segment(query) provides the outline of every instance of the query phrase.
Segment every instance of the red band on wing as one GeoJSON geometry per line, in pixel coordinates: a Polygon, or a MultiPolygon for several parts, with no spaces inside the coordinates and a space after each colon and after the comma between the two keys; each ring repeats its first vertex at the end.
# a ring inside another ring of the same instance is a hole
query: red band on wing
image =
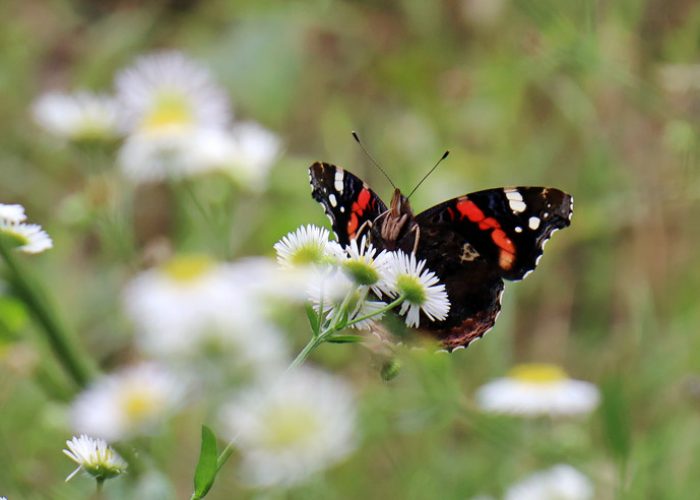
{"type": "Polygon", "coordinates": [[[499,256],[499,264],[501,268],[508,270],[512,268],[515,260],[516,248],[512,241],[501,227],[499,222],[494,218],[490,217],[486,217],[482,210],[473,202],[465,198],[458,201],[456,207],[462,218],[468,218],[472,223],[477,223],[480,230],[491,230],[491,238],[495,245],[499,247],[500,251],[499,256]]]}

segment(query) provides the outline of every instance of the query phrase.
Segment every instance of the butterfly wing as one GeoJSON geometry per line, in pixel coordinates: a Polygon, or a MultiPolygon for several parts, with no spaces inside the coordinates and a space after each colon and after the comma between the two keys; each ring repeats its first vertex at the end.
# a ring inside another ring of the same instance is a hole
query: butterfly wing
{"type": "Polygon", "coordinates": [[[388,209],[386,205],[363,181],[353,174],[337,166],[321,162],[315,162],[309,169],[312,197],[322,205],[331,222],[333,230],[339,243],[344,246],[364,232],[365,223],[373,220],[388,209]]]}
{"type": "Polygon", "coordinates": [[[554,232],[569,226],[573,209],[573,196],[554,188],[536,187],[515,187],[484,190],[447,201],[425,211],[416,216],[419,226],[426,225],[448,228],[462,236],[464,245],[471,252],[475,252],[498,268],[502,277],[509,280],[520,280],[535,269],[543,252],[544,246],[554,232]]]}
{"type": "Polygon", "coordinates": [[[514,280],[521,279],[536,267],[546,242],[553,232],[570,225],[573,197],[554,188],[518,187],[484,190],[444,202],[417,215],[416,220],[421,231],[417,253],[419,258],[427,260],[427,267],[435,271],[445,285],[451,304],[451,309],[446,320],[439,322],[421,321],[422,326],[438,337],[447,349],[465,347],[472,341],[484,335],[493,325],[501,308],[500,300],[504,287],[503,279],[514,280]]]}

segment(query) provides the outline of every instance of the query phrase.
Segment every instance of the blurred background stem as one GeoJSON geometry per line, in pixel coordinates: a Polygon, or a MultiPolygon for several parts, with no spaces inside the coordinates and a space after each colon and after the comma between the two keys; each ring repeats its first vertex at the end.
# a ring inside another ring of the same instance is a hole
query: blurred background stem
{"type": "Polygon", "coordinates": [[[88,357],[79,350],[68,331],[49,302],[47,295],[29,269],[16,259],[14,250],[5,237],[0,237],[0,255],[6,264],[7,278],[14,292],[24,303],[46,338],[55,356],[76,385],[81,388],[85,387],[92,377],[94,369],[88,361],[88,357]]]}

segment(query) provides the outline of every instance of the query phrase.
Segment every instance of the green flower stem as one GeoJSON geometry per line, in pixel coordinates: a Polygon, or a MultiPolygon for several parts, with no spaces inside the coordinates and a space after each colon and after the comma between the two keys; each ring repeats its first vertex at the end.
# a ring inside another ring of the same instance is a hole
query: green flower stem
{"type": "Polygon", "coordinates": [[[57,314],[49,304],[45,294],[38,283],[30,273],[15,257],[14,248],[8,244],[6,239],[0,235],[0,256],[5,261],[8,271],[8,278],[14,290],[32,314],[35,320],[41,327],[52,350],[60,363],[78,387],[85,387],[92,377],[92,369],[86,360],[87,356],[83,355],[73,343],[67,330],[59,320],[57,314]]]}
{"type": "Polygon", "coordinates": [[[389,311],[393,309],[402,303],[405,299],[404,295],[400,295],[399,297],[392,302],[388,304],[384,307],[364,316],[359,317],[352,320],[347,323],[345,327],[351,326],[358,323],[389,311]]]}

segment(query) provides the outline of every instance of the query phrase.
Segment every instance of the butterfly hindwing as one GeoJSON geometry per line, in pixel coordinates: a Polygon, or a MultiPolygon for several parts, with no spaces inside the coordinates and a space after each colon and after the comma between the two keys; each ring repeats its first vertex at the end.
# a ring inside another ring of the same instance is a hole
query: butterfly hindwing
{"type": "Polygon", "coordinates": [[[456,259],[466,256],[478,257],[490,262],[502,277],[509,280],[519,280],[535,269],[547,241],[554,231],[567,227],[570,223],[573,201],[571,196],[557,189],[540,187],[515,187],[484,190],[446,201],[417,215],[416,220],[420,227],[431,226],[435,231],[456,232],[462,237],[462,244],[456,259]]]}
{"type": "Polygon", "coordinates": [[[365,223],[373,221],[379,215],[387,210],[386,205],[363,181],[353,174],[337,166],[321,162],[315,162],[309,169],[310,179],[312,190],[312,197],[321,204],[330,220],[339,243],[344,246],[357,237],[360,231],[364,231],[365,223]]]}

